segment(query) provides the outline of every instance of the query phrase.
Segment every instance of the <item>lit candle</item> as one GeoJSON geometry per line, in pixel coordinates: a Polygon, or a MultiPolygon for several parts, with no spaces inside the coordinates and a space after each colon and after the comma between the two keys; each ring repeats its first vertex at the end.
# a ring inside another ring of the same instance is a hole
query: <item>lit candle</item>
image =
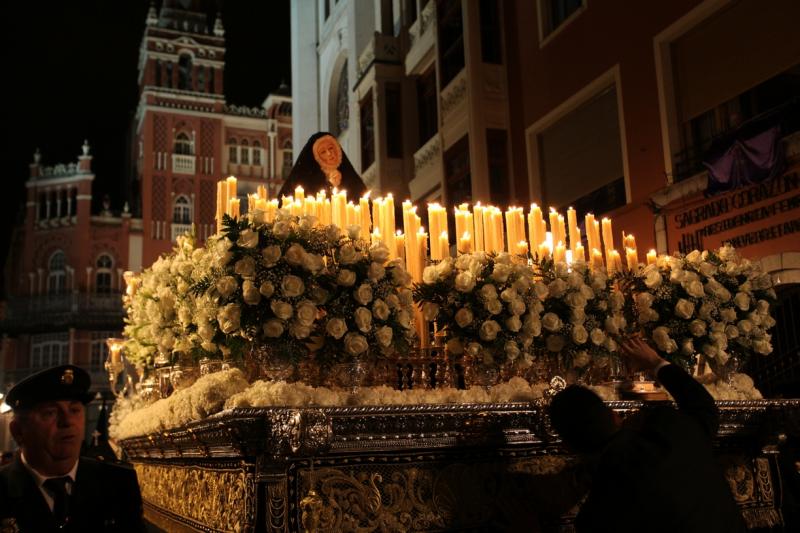
{"type": "Polygon", "coordinates": [[[294,193],[294,200],[302,203],[304,202],[304,190],[302,186],[298,185],[295,190],[294,193]]]}
{"type": "Polygon", "coordinates": [[[573,258],[573,261],[585,262],[586,258],[584,248],[582,243],[578,242],[574,249],[572,254],[573,258]]]}
{"type": "Polygon", "coordinates": [[[440,256],[441,259],[450,258],[450,249],[448,231],[442,231],[439,238],[440,256]]]}
{"type": "Polygon", "coordinates": [[[574,253],[577,245],[581,243],[580,230],[577,223],[577,215],[575,209],[570,206],[567,211],[568,222],[569,232],[569,240],[570,248],[574,253]]]}
{"type": "Polygon", "coordinates": [[[372,237],[371,241],[372,245],[375,245],[382,242],[382,238],[381,236],[380,229],[375,227],[371,235],[372,237]]]}
{"type": "Polygon", "coordinates": [[[558,212],[552,207],[550,207],[549,217],[550,231],[553,236],[554,242],[557,242],[559,237],[558,230],[558,212]]]}
{"type": "Polygon", "coordinates": [[[652,249],[651,250],[647,252],[646,256],[648,265],[657,263],[657,254],[656,250],[652,249]]]}
{"type": "Polygon", "coordinates": [[[547,243],[543,242],[538,245],[538,256],[539,260],[542,260],[548,258],[550,254],[550,249],[547,243]]]}
{"type": "Polygon", "coordinates": [[[566,247],[562,241],[558,241],[555,247],[554,252],[554,262],[566,262],[566,247]]]}
{"type": "Polygon", "coordinates": [[[626,261],[628,270],[635,271],[638,266],[638,256],[636,248],[626,248],[626,261]]]}
{"type": "Polygon", "coordinates": [[[566,248],[567,239],[566,236],[565,218],[560,213],[557,218],[558,230],[558,237],[557,241],[560,241],[564,243],[566,248]]]}
{"type": "Polygon", "coordinates": [[[611,249],[607,251],[607,273],[611,275],[621,271],[622,265],[620,254],[615,250],[611,249]]]}
{"type": "Polygon", "coordinates": [[[541,231],[540,221],[542,220],[542,215],[540,207],[537,204],[533,203],[530,207],[528,218],[530,245],[530,250],[535,250],[541,243],[545,239],[541,231]]]}
{"type": "Polygon", "coordinates": [[[593,248],[591,258],[591,266],[593,270],[598,270],[604,268],[603,255],[597,248],[593,248]]]}
{"type": "Polygon", "coordinates": [[[484,228],[484,208],[479,202],[473,207],[474,237],[475,242],[474,247],[474,251],[485,251],[484,228]]]}
{"type": "Polygon", "coordinates": [[[240,200],[237,198],[229,198],[229,215],[233,218],[238,219],[239,215],[239,204],[240,200]]]}
{"type": "Polygon", "coordinates": [[[231,176],[226,179],[227,187],[227,198],[229,199],[238,197],[237,186],[237,179],[233,176],[231,176]]]}
{"type": "Polygon", "coordinates": [[[268,199],[266,186],[262,185],[257,186],[257,194],[260,200],[261,199],[266,200],[268,199]]]}
{"type": "Polygon", "coordinates": [[[217,201],[216,210],[217,232],[220,232],[222,228],[222,220],[225,213],[225,209],[227,205],[226,195],[227,189],[226,189],[224,181],[217,181],[217,201]]]}
{"type": "Polygon", "coordinates": [[[361,222],[360,238],[366,240],[371,232],[371,223],[369,199],[370,191],[368,191],[365,195],[360,198],[359,202],[361,222]]]}
{"type": "Polygon", "coordinates": [[[458,252],[467,254],[472,252],[472,239],[470,233],[466,230],[459,239],[458,252]]]}
{"type": "Polygon", "coordinates": [[[405,250],[405,237],[401,230],[397,230],[395,238],[396,251],[397,257],[401,259],[405,259],[406,255],[405,250]]]}
{"type": "Polygon", "coordinates": [[[599,249],[601,247],[594,241],[594,223],[595,219],[593,213],[588,213],[585,217],[585,229],[587,236],[587,243],[590,251],[595,248],[599,249]]]}
{"type": "Polygon", "coordinates": [[[521,240],[517,242],[516,247],[516,253],[521,256],[527,256],[528,252],[528,245],[527,241],[523,240],[521,240]]]}
{"type": "Polygon", "coordinates": [[[394,259],[397,257],[395,239],[396,232],[395,209],[393,196],[390,192],[386,197],[384,203],[384,235],[386,235],[387,241],[386,243],[390,251],[390,259],[394,259]]]}
{"type": "Polygon", "coordinates": [[[256,201],[258,198],[258,194],[256,193],[252,193],[254,194],[249,194],[247,195],[248,205],[248,213],[253,213],[256,208],[256,201]]]}
{"type": "Polygon", "coordinates": [[[483,247],[484,251],[489,252],[493,251],[494,249],[493,241],[494,235],[492,228],[492,212],[490,206],[482,208],[483,232],[483,247]]]}

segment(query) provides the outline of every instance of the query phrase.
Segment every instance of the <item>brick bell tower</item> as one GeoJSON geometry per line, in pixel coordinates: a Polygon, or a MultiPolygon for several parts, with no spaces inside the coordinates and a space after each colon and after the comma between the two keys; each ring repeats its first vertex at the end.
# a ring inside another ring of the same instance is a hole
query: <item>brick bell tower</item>
{"type": "Polygon", "coordinates": [[[222,177],[223,121],[225,102],[223,91],[223,73],[225,58],[224,27],[218,13],[212,25],[201,1],[165,0],[159,11],[153,4],[149,9],[140,51],[138,74],[140,97],[133,125],[133,153],[135,205],[142,222],[141,265],[148,266],[161,254],[170,250],[176,237],[194,226],[197,235],[202,241],[214,230],[215,182],[222,177]]]}

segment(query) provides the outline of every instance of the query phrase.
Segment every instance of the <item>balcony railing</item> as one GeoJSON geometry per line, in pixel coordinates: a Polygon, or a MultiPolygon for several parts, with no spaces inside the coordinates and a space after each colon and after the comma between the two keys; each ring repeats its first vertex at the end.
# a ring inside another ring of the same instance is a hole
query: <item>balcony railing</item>
{"type": "Polygon", "coordinates": [[[410,25],[408,30],[410,46],[405,58],[405,62],[406,74],[422,74],[418,71],[425,63],[423,60],[433,48],[436,41],[436,1],[430,0],[422,10],[416,21],[410,25]]]}
{"type": "Polygon", "coordinates": [[[171,227],[171,241],[175,242],[179,236],[183,235],[192,231],[192,224],[185,224],[172,222],[171,227]]]}
{"type": "Polygon", "coordinates": [[[121,327],[123,314],[122,295],[118,292],[103,294],[74,293],[20,297],[11,297],[7,300],[5,317],[0,323],[0,330],[38,330],[44,327],[70,327],[80,325],[113,325],[121,327]]]}
{"type": "Polygon", "coordinates": [[[187,174],[194,175],[196,167],[196,157],[192,155],[188,155],[172,154],[172,172],[179,174],[187,174]]]}
{"type": "Polygon", "coordinates": [[[673,177],[674,183],[686,180],[706,170],[704,163],[710,154],[710,149],[717,149],[723,143],[728,142],[732,144],[737,138],[745,138],[765,131],[776,126],[780,126],[781,135],[785,138],[795,132],[800,131],[800,98],[796,98],[758,115],[733,128],[718,133],[710,138],[701,140],[677,153],[673,157],[674,166],[673,177]]]}

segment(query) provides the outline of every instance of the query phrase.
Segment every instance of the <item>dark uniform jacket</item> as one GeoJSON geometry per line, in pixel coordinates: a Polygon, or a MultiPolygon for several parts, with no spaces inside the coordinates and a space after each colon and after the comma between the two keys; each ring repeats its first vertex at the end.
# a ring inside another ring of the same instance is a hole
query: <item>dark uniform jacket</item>
{"type": "Polygon", "coordinates": [[[64,529],[58,529],[54,517],[33,477],[17,456],[13,462],[0,470],[0,531],[42,532],[59,531],[88,532],[140,532],[144,530],[142,502],[135,471],[125,467],[101,462],[85,457],[80,458],[69,502],[69,523],[64,529]]]}
{"type": "Polygon", "coordinates": [[[591,490],[578,515],[576,522],[578,532],[608,532],[621,533],[626,531],[729,533],[744,532],[745,528],[741,514],[733,499],[731,491],[712,453],[712,439],[718,430],[719,415],[716,405],[706,390],[690,376],[674,365],[668,365],[660,369],[658,379],[677,401],[678,409],[659,407],[644,415],[638,426],[621,429],[609,442],[594,463],[591,490]]]}

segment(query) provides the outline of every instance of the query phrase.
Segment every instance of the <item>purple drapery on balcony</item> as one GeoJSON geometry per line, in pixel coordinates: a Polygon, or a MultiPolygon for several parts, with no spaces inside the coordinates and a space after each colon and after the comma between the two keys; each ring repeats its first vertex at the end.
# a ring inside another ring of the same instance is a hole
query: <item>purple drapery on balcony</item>
{"type": "Polygon", "coordinates": [[[711,154],[703,163],[709,172],[709,178],[707,194],[711,195],[734,189],[740,186],[756,183],[780,175],[784,167],[784,155],[780,145],[781,135],[779,126],[775,126],[747,138],[735,138],[726,146],[712,147],[711,154]]]}

